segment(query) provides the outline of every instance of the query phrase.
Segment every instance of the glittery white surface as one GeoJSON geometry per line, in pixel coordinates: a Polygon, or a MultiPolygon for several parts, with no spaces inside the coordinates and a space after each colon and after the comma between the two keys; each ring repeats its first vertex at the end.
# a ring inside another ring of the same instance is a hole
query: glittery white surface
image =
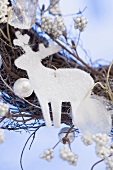
{"type": "MultiPolygon", "coordinates": [[[[59,46],[55,45],[52,43],[50,43],[50,47],[46,48],[41,44],[39,48],[40,51],[36,52],[32,51],[29,46],[22,45],[22,36],[21,34],[21,39],[13,41],[15,45],[21,45],[23,49],[24,49],[26,53],[17,59],[15,61],[15,65],[19,68],[26,70],[31,83],[33,89],[40,103],[45,121],[46,121],[46,126],[50,127],[51,125],[48,103],[51,103],[53,115],[54,124],[55,128],[60,126],[61,116],[61,106],[62,102],[70,102],[72,107],[72,113],[74,122],[75,122],[76,116],[76,110],[80,102],[85,96],[94,84],[94,82],[91,76],[87,73],[79,69],[59,69],[55,70],[47,68],[42,65],[41,60],[46,57],[57,52],[61,49],[59,46]]],[[[23,38],[24,41],[26,39],[24,38],[23,38]]]]}

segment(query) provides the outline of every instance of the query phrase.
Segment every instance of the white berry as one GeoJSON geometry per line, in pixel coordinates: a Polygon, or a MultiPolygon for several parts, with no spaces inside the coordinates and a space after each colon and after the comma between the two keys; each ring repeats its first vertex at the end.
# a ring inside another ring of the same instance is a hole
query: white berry
{"type": "Polygon", "coordinates": [[[44,154],[42,154],[41,153],[40,158],[44,159],[48,161],[52,161],[51,160],[54,156],[53,155],[53,151],[55,151],[51,148],[50,148],[46,150],[44,150],[44,154]]]}
{"type": "Polygon", "coordinates": [[[97,134],[92,136],[93,141],[94,141],[99,145],[103,146],[107,144],[110,138],[107,134],[103,134],[99,133],[97,134]]]}
{"type": "Polygon", "coordinates": [[[81,139],[86,146],[89,145],[91,145],[93,141],[92,139],[92,135],[88,132],[86,132],[81,138],[81,139]]]}
{"type": "Polygon", "coordinates": [[[41,29],[45,32],[52,35],[54,38],[58,38],[61,34],[62,36],[62,34],[65,29],[64,21],[62,17],[60,16],[56,16],[54,20],[54,22],[51,17],[47,16],[44,16],[43,14],[42,18],[41,29]]]}
{"type": "Polygon", "coordinates": [[[9,5],[9,4],[8,0],[0,0],[0,23],[6,23],[7,22],[7,18],[8,12],[9,12],[11,8],[7,6],[9,5]]]}
{"type": "Polygon", "coordinates": [[[107,157],[105,160],[106,166],[106,170],[113,170],[113,156],[109,156],[111,157],[107,157]]]}
{"type": "Polygon", "coordinates": [[[67,145],[65,146],[63,146],[60,150],[60,156],[63,160],[68,161],[68,163],[72,165],[76,165],[77,164],[78,156],[73,153],[67,145]]]}
{"type": "Polygon", "coordinates": [[[110,151],[108,147],[104,146],[97,145],[96,148],[96,152],[97,156],[102,157],[100,158],[105,158],[109,156],[110,155],[110,151]]]}
{"type": "Polygon", "coordinates": [[[86,26],[88,22],[88,21],[85,17],[81,16],[78,16],[72,19],[74,19],[74,26],[76,30],[77,28],[80,32],[84,31],[84,29],[86,26]]]}

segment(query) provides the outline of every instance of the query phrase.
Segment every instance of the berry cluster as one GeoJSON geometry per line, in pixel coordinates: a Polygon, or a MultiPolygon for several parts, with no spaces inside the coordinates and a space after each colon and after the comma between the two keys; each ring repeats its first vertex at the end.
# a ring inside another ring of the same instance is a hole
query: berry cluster
{"type": "Polygon", "coordinates": [[[110,154],[110,149],[108,147],[104,146],[97,145],[96,148],[96,152],[97,156],[101,157],[102,159],[108,157],[110,154]]]}
{"type": "Polygon", "coordinates": [[[4,142],[4,130],[2,129],[0,129],[0,143],[4,142]]]}
{"type": "Polygon", "coordinates": [[[58,0],[50,0],[51,8],[50,6],[49,13],[53,15],[57,15],[61,14],[61,11],[59,7],[59,3],[58,0]]]}
{"type": "Polygon", "coordinates": [[[49,34],[51,34],[52,27],[53,25],[52,18],[48,16],[42,16],[42,20],[41,23],[42,21],[41,25],[41,29],[49,34]]]}
{"type": "Polygon", "coordinates": [[[54,38],[58,38],[61,34],[62,36],[63,31],[65,31],[65,27],[63,18],[59,16],[56,16],[54,20],[54,22],[51,17],[46,16],[42,16],[42,19],[41,28],[43,31],[49,33],[47,34],[52,34],[54,38]]]}
{"type": "Polygon", "coordinates": [[[111,144],[109,145],[111,146],[107,146],[108,143],[110,138],[107,134],[103,134],[99,133],[91,136],[91,134],[87,133],[86,134],[81,137],[83,138],[81,138],[84,144],[87,145],[92,144],[93,140],[96,144],[96,149],[95,149],[97,156],[98,156],[104,159],[108,157],[109,157],[109,155],[113,154],[113,143],[111,144]]]}
{"type": "Polygon", "coordinates": [[[72,165],[76,165],[77,164],[78,156],[73,153],[68,146],[63,146],[60,150],[60,157],[64,160],[68,161],[68,163],[72,165]]]}
{"type": "Polygon", "coordinates": [[[86,134],[82,136],[81,139],[83,141],[84,145],[89,146],[87,145],[91,145],[93,141],[90,135],[86,134]]]}
{"type": "Polygon", "coordinates": [[[113,154],[113,142],[109,145],[110,153],[113,154]]]}
{"type": "Polygon", "coordinates": [[[65,27],[63,18],[59,16],[57,16],[56,18],[55,16],[54,24],[52,28],[52,36],[53,34],[55,38],[56,36],[56,38],[60,36],[61,34],[62,36],[62,32],[65,31],[65,27]]]}
{"type": "Polygon", "coordinates": [[[106,158],[111,154],[111,152],[110,147],[106,146],[107,145],[110,138],[107,134],[103,134],[99,133],[97,134],[92,136],[93,141],[97,142],[96,143],[96,152],[97,156],[98,156],[105,159],[106,158]]]}
{"type": "Polygon", "coordinates": [[[0,23],[6,23],[7,22],[7,18],[8,12],[10,9],[10,7],[8,7],[9,3],[8,0],[0,0],[0,23]]]}
{"type": "Polygon", "coordinates": [[[74,22],[74,27],[75,29],[79,29],[80,32],[84,31],[84,29],[86,26],[88,22],[88,21],[85,17],[81,16],[78,16],[74,18],[73,19],[75,23],[74,22]]]}
{"type": "Polygon", "coordinates": [[[113,156],[109,157],[108,156],[105,160],[106,166],[106,170],[113,170],[113,156]]]}
{"type": "Polygon", "coordinates": [[[9,106],[7,104],[0,102],[0,116],[5,116],[5,115],[8,111],[9,110],[9,106]]]}
{"type": "Polygon", "coordinates": [[[97,145],[98,145],[102,146],[107,144],[110,138],[107,134],[103,134],[99,133],[97,134],[92,136],[93,141],[95,141],[97,145]]]}
{"type": "Polygon", "coordinates": [[[41,153],[40,158],[46,159],[45,160],[49,161],[54,157],[53,154],[53,149],[51,148],[47,150],[44,150],[44,154],[42,154],[41,153]]]}

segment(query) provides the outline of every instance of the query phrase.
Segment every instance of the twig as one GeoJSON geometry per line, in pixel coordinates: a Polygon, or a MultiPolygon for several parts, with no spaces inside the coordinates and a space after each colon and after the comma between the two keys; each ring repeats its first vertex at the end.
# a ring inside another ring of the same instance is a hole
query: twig
{"type": "Polygon", "coordinates": [[[52,148],[55,149],[57,145],[62,141],[60,140],[55,144],[56,145],[52,148]]]}
{"type": "Polygon", "coordinates": [[[18,79],[21,77],[19,76],[10,70],[9,68],[6,64],[2,56],[2,62],[5,69],[13,78],[18,79]]]}
{"type": "Polygon", "coordinates": [[[74,127],[74,125],[70,127],[65,136],[65,137],[62,138],[63,144],[66,144],[67,141],[70,145],[70,142],[68,138],[67,139],[68,135],[74,127]]]}
{"type": "Polygon", "coordinates": [[[67,138],[68,135],[74,127],[74,124],[73,127],[72,125],[65,136],[67,138]]]}
{"type": "MultiPolygon", "coordinates": [[[[17,96],[19,99],[23,100],[27,103],[36,108],[40,108],[38,109],[42,108],[38,106],[33,104],[24,98],[21,98],[17,96]]],[[[7,86],[9,90],[10,88],[10,91],[14,93],[13,89],[7,84],[1,75],[0,73],[0,77],[2,81],[6,86],[6,88],[7,86]]]]}
{"type": "MultiPolygon", "coordinates": [[[[24,123],[33,119],[35,118],[32,118],[32,117],[26,120],[17,120],[12,117],[11,119],[17,122],[24,122],[24,123]]],[[[23,118],[23,117],[22,116],[22,118],[23,118]]]]}
{"type": "Polygon", "coordinates": [[[16,47],[14,47],[10,45],[5,41],[1,38],[0,39],[1,41],[9,47],[15,49],[19,49],[16,47]]]}
{"type": "MultiPolygon", "coordinates": [[[[106,159],[102,159],[98,161],[91,167],[91,170],[93,170],[96,165],[104,161],[106,159]]],[[[112,154],[108,156],[109,157],[113,156],[112,155],[112,154]]]]}
{"type": "MultiPolygon", "coordinates": [[[[25,143],[25,144],[22,150],[20,158],[20,165],[22,170],[24,170],[23,167],[22,162],[23,154],[28,142],[33,135],[34,137],[34,133],[35,135],[36,133],[39,129],[41,127],[45,125],[43,124],[37,128],[29,137],[25,143]]],[[[33,139],[34,141],[34,138],[33,139]]],[[[33,144],[33,141],[32,142],[33,144]]],[[[30,146],[31,146],[31,145],[30,144],[30,146]]]]}
{"type": "Polygon", "coordinates": [[[83,14],[83,12],[87,9],[87,5],[82,11],[78,10],[80,11],[76,13],[72,13],[65,15],[63,15],[63,17],[74,16],[79,14],[83,14]]]}
{"type": "Polygon", "coordinates": [[[11,47],[12,45],[11,39],[10,35],[9,28],[9,23],[8,25],[9,18],[11,14],[12,10],[12,8],[11,8],[8,14],[7,22],[6,25],[7,33],[10,45],[11,47]]]}
{"type": "Polygon", "coordinates": [[[104,159],[102,159],[100,160],[94,164],[91,168],[91,170],[93,170],[96,165],[104,161],[104,159]]]}
{"type": "MultiPolygon", "coordinates": [[[[101,76],[103,76],[103,74],[90,66],[81,59],[78,55],[77,53],[77,55],[69,50],[69,49],[62,44],[57,40],[52,37],[52,35],[51,35],[46,32],[47,35],[54,41],[59,45],[65,50],[68,52],[79,61],[90,70],[90,71],[95,73],[101,76]]],[[[36,25],[40,27],[42,26],[37,22],[36,21],[36,25]]]]}
{"type": "Polygon", "coordinates": [[[8,41],[9,41],[9,40],[0,27],[0,31],[5,39],[8,41]]]}
{"type": "Polygon", "coordinates": [[[113,61],[112,61],[108,69],[106,81],[106,85],[108,90],[109,98],[110,96],[111,101],[113,101],[113,93],[110,87],[109,83],[109,79],[111,68],[113,64],[113,61]]]}
{"type": "Polygon", "coordinates": [[[49,10],[51,9],[49,8],[53,8],[57,3],[59,3],[60,0],[58,0],[54,3],[51,2],[47,9],[43,12],[45,12],[49,10]]]}

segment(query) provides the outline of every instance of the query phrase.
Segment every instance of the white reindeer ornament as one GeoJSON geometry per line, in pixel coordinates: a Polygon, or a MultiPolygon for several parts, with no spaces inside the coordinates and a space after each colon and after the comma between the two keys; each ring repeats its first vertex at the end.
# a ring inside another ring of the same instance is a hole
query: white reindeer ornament
{"type": "Polygon", "coordinates": [[[39,51],[37,52],[32,51],[32,50],[28,44],[29,40],[29,36],[25,34],[26,35],[22,35],[18,32],[17,31],[16,35],[18,39],[14,39],[14,45],[16,45],[20,46],[24,49],[25,53],[22,56],[15,60],[15,64],[17,67],[27,71],[28,76],[33,89],[40,103],[45,121],[47,127],[51,127],[51,122],[48,103],[51,103],[54,124],[55,128],[60,126],[61,116],[61,108],[62,102],[70,102],[72,107],[72,112],[73,120],[75,123],[76,115],[76,111],[79,104],[82,99],[83,99],[94,84],[94,82],[91,76],[87,73],[79,69],[59,69],[55,70],[48,68],[44,67],[41,62],[42,59],[55,53],[56,53],[61,50],[61,47],[52,43],[50,43],[48,48],[45,48],[43,44],[39,44],[39,51]]]}

